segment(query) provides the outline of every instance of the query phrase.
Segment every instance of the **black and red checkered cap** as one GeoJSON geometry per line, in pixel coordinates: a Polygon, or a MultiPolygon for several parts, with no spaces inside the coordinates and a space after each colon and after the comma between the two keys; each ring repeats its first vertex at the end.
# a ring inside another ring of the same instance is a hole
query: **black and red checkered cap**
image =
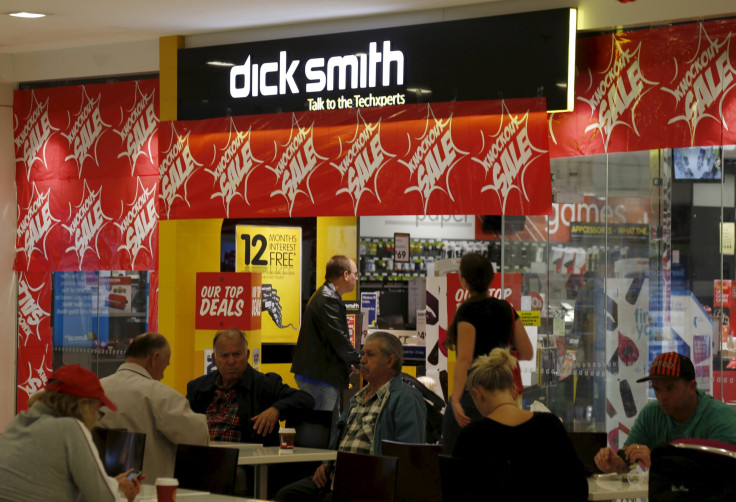
{"type": "Polygon", "coordinates": [[[687,381],[695,380],[695,371],[692,361],[687,357],[676,352],[667,352],[658,355],[652,362],[649,375],[635,381],[641,382],[653,379],[666,378],[681,378],[687,381]]]}

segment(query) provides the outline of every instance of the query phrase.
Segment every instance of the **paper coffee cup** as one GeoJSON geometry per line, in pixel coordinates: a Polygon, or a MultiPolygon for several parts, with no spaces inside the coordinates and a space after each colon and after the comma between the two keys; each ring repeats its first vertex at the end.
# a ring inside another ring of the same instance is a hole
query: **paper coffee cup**
{"type": "Polygon", "coordinates": [[[158,477],[155,482],[157,497],[157,502],[175,502],[176,498],[176,493],[178,485],[178,480],[175,478],[170,478],[158,477]]]}
{"type": "Polygon", "coordinates": [[[279,428],[280,444],[281,449],[293,449],[295,441],[296,431],[294,428],[279,428]]]}

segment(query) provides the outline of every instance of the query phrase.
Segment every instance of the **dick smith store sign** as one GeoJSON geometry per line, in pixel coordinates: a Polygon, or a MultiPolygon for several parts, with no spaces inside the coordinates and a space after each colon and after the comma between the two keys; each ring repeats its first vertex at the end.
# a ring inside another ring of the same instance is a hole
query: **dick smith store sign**
{"type": "Polygon", "coordinates": [[[549,110],[564,110],[571,107],[572,85],[568,68],[574,61],[574,51],[569,51],[570,43],[574,43],[575,17],[570,8],[545,11],[335,34],[180,50],[178,54],[178,118],[184,120],[267,113],[344,109],[428,102],[487,100],[544,96],[549,110]]]}

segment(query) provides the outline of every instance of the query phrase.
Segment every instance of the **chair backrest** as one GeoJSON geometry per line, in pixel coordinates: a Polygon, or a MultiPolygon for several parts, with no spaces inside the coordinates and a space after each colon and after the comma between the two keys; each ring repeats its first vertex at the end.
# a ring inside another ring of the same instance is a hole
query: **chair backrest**
{"type": "Polygon", "coordinates": [[[708,446],[697,448],[690,444],[682,445],[660,445],[653,448],[651,454],[651,468],[649,472],[649,502],[678,501],[696,501],[700,502],[731,501],[736,500],[736,480],[733,475],[736,470],[736,460],[729,451],[708,446]]]}
{"type": "Polygon", "coordinates": [[[92,430],[92,436],[106,472],[110,476],[114,477],[132,468],[138,470],[142,470],[146,436],[145,433],[130,432],[123,429],[103,429],[95,426],[92,430]]]}
{"type": "Polygon", "coordinates": [[[337,455],[333,492],[333,502],[394,502],[398,460],[394,457],[376,456],[339,451],[337,455]]]}
{"type": "Polygon", "coordinates": [[[416,444],[382,440],[382,455],[398,458],[396,497],[396,502],[441,502],[441,484],[440,479],[439,456],[442,452],[442,445],[436,444],[416,444]]]}
{"type": "Polygon", "coordinates": [[[303,447],[320,448],[325,449],[329,447],[332,421],[332,411],[320,410],[301,410],[286,419],[286,426],[296,428],[295,446],[303,447]]]}
{"type": "Polygon", "coordinates": [[[180,444],[177,446],[174,477],[178,479],[180,488],[206,491],[219,494],[234,494],[235,482],[239,450],[235,448],[228,448],[180,444]]]}

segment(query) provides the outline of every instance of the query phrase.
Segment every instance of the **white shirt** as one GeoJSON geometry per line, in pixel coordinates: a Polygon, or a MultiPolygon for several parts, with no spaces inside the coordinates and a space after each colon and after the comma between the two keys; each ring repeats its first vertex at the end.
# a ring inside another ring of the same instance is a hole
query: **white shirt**
{"type": "Polygon", "coordinates": [[[141,432],[146,434],[144,454],[143,471],[147,478],[145,483],[154,483],[157,477],[173,477],[177,444],[208,445],[209,433],[205,414],[194,413],[185,397],[166,385],[152,378],[148,372],[140,365],[126,362],[121,365],[114,374],[100,380],[106,395],[119,409],[114,412],[109,409],[104,409],[105,415],[96,425],[105,428],[123,428],[133,432],[141,432]]]}

